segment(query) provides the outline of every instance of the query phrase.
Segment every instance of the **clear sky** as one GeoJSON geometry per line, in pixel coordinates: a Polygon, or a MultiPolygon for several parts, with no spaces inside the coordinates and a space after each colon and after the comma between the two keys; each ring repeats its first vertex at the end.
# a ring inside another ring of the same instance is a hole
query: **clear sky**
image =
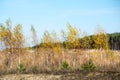
{"type": "Polygon", "coordinates": [[[72,24],[71,25],[75,26],[83,31],[85,31],[89,33],[89,34],[93,34],[93,32],[97,24],[99,24],[104,28],[106,32],[111,33],[116,32],[120,32],[120,0],[0,0],[0,23],[4,23],[8,18],[10,18],[14,25],[18,23],[21,23],[23,26],[23,30],[26,36],[30,35],[30,28],[31,24],[34,25],[35,28],[38,36],[41,36],[45,30],[51,31],[54,30],[60,33],[61,28],[62,29],[66,29],[67,22],[68,23],[72,24]]]}

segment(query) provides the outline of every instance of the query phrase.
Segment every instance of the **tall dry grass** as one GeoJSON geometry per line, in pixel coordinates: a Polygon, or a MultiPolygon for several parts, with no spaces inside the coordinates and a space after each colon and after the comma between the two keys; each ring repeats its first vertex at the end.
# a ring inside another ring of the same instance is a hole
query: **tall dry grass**
{"type": "MultiPolygon", "coordinates": [[[[120,71],[120,51],[116,51],[98,50],[87,50],[71,49],[62,49],[58,52],[56,52],[52,49],[39,49],[37,56],[35,55],[35,51],[31,49],[23,51],[20,55],[21,64],[23,64],[26,69],[25,72],[33,72],[48,71],[57,70],[61,70],[62,64],[65,60],[68,63],[71,68],[71,70],[81,70],[81,68],[82,64],[89,60],[89,59],[93,59],[92,60],[95,65],[97,70],[111,70],[120,71]]],[[[17,70],[19,63],[18,64],[19,59],[17,53],[13,55],[13,65],[12,69],[10,68],[9,67],[9,53],[4,52],[0,52],[0,71],[5,73],[14,72],[18,72],[17,70]]]]}

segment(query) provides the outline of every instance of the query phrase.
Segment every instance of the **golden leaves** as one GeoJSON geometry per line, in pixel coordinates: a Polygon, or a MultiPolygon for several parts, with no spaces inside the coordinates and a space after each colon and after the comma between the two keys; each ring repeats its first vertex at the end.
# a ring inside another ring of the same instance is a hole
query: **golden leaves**
{"type": "Polygon", "coordinates": [[[99,48],[104,49],[109,49],[109,45],[108,40],[109,42],[109,37],[108,36],[102,28],[97,28],[96,31],[93,36],[93,39],[95,43],[94,47],[98,49],[101,49],[99,48]]]}

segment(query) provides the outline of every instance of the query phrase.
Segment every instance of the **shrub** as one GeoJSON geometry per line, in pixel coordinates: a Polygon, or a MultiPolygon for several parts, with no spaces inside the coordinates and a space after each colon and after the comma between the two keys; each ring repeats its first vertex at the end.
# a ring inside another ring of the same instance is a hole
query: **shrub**
{"type": "Polygon", "coordinates": [[[23,65],[22,63],[18,65],[17,69],[21,74],[21,72],[25,72],[26,70],[26,66],[25,68],[24,63],[23,65]]]}
{"type": "Polygon", "coordinates": [[[67,70],[71,68],[70,67],[69,65],[65,60],[63,63],[62,61],[61,69],[67,70]]]}
{"type": "Polygon", "coordinates": [[[95,70],[96,67],[91,59],[90,60],[82,64],[82,69],[85,70],[95,70]]]}
{"type": "Polygon", "coordinates": [[[34,73],[38,73],[39,70],[38,70],[37,66],[33,66],[35,67],[32,67],[32,72],[34,73]]]}

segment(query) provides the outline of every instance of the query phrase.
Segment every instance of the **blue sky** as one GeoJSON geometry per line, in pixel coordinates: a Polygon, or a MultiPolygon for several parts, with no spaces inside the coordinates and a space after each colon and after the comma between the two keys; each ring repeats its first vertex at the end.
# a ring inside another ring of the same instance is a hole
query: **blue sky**
{"type": "Polygon", "coordinates": [[[17,23],[21,23],[23,25],[23,29],[24,33],[27,37],[30,36],[30,28],[31,24],[34,25],[35,28],[37,32],[38,37],[42,37],[41,36],[45,30],[51,31],[54,30],[59,33],[61,29],[66,29],[67,22],[74,26],[80,29],[89,33],[89,34],[93,34],[95,28],[97,24],[99,24],[104,28],[106,32],[111,33],[116,32],[120,32],[120,0],[0,0],[0,23],[5,23],[5,21],[9,18],[10,18],[13,24],[13,26],[17,24],[17,23]]]}

